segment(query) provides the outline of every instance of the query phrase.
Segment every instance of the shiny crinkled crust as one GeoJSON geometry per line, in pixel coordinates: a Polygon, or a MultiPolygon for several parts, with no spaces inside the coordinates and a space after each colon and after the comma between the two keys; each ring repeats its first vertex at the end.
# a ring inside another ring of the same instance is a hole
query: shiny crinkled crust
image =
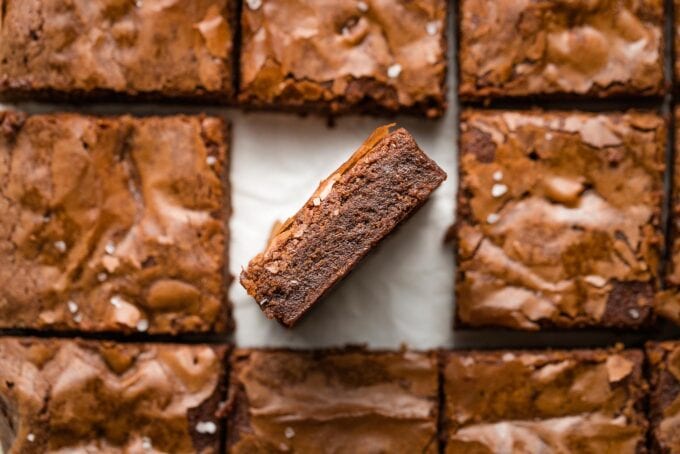
{"type": "Polygon", "coordinates": [[[233,0],[196,0],[132,1],[94,0],[65,2],[61,0],[4,0],[2,22],[0,26],[0,96],[10,99],[44,97],[66,97],[118,97],[166,99],[171,98],[188,98],[212,101],[229,102],[234,94],[234,35],[237,2],[233,0]]]}
{"type": "Polygon", "coordinates": [[[218,454],[224,423],[216,415],[220,402],[226,397],[224,363],[228,349],[223,346],[151,344],[122,344],[110,342],[5,337],[0,340],[0,402],[4,411],[0,418],[0,451],[10,453],[75,452],[105,452],[109,453],[158,452],[218,454]]]}
{"type": "Polygon", "coordinates": [[[647,344],[647,355],[651,378],[650,414],[652,447],[658,453],[673,453],[680,452],[680,342],[667,341],[658,343],[651,342],[647,344]]]}
{"type": "Polygon", "coordinates": [[[634,0],[556,1],[550,0],[461,0],[459,14],[459,94],[464,99],[478,100],[488,98],[533,96],[546,97],[562,97],[661,96],[664,91],[664,77],[663,0],[638,1],[634,0]]]}
{"type": "Polygon", "coordinates": [[[451,352],[444,354],[443,374],[445,443],[447,453],[511,452],[521,454],[530,454],[538,452],[588,452],[610,454],[646,452],[646,438],[647,422],[642,404],[647,388],[642,375],[643,353],[638,350],[585,350],[545,352],[531,351],[451,352]]]}
{"type": "Polygon", "coordinates": [[[604,327],[639,327],[649,321],[654,293],[658,285],[661,236],[660,222],[665,154],[666,127],[662,118],[654,113],[599,114],[568,112],[466,110],[462,113],[460,141],[460,174],[456,231],[458,268],[456,291],[456,317],[460,325],[469,327],[496,326],[527,330],[547,328],[604,327]]]}
{"type": "Polygon", "coordinates": [[[447,0],[398,0],[386,2],[375,0],[339,0],[327,1],[305,0],[244,1],[242,17],[242,35],[239,101],[247,107],[305,111],[322,111],[328,113],[359,112],[381,113],[410,112],[436,117],[444,112],[446,101],[445,79],[447,64],[447,0]]]}
{"type": "Polygon", "coordinates": [[[228,419],[229,453],[262,453],[279,452],[312,453],[353,453],[358,452],[437,453],[438,383],[437,358],[435,353],[395,352],[369,352],[361,349],[309,351],[271,350],[237,350],[231,360],[230,407],[228,419]]]}
{"type": "Polygon", "coordinates": [[[226,185],[228,131],[224,121],[217,117],[187,116],[132,118],[127,116],[102,118],[71,114],[25,116],[8,111],[0,115],[0,243],[0,328],[96,332],[159,333],[227,332],[233,327],[226,292],[226,245],[229,190],[226,185]]]}
{"type": "Polygon", "coordinates": [[[677,120],[680,114],[680,108],[676,108],[675,113],[676,124],[675,125],[675,150],[674,179],[672,187],[672,209],[670,213],[671,219],[670,233],[671,239],[670,247],[671,259],[669,265],[666,281],[668,290],[658,298],[656,307],[657,313],[680,326],[680,212],[680,155],[678,151],[680,148],[679,124],[677,120]]]}

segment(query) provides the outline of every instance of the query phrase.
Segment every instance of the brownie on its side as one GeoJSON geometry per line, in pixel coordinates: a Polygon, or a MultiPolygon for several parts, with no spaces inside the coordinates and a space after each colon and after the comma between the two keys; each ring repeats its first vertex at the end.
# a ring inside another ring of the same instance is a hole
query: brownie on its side
{"type": "Polygon", "coordinates": [[[462,99],[473,100],[498,97],[520,97],[524,96],[557,97],[587,96],[592,97],[662,95],[664,90],[663,49],[663,0],[636,1],[632,0],[587,1],[521,0],[460,0],[459,70],[459,93],[462,99]]]}
{"type": "Polygon", "coordinates": [[[314,111],[333,114],[349,112],[390,113],[403,112],[423,114],[429,117],[438,117],[444,112],[446,105],[447,42],[446,37],[447,0],[441,0],[336,0],[332,1],[294,0],[247,0],[243,4],[239,102],[246,107],[299,111],[314,111]]]}
{"type": "Polygon", "coordinates": [[[369,352],[359,349],[344,350],[303,352],[275,350],[240,350],[233,355],[231,365],[230,398],[231,407],[228,419],[228,453],[243,453],[293,452],[297,454],[355,452],[408,453],[437,453],[438,385],[437,359],[435,353],[393,352],[369,352]]]}
{"type": "Polygon", "coordinates": [[[226,374],[224,370],[227,350],[224,346],[152,344],[121,344],[93,341],[17,338],[1,338],[0,346],[0,450],[6,453],[87,452],[127,453],[132,452],[219,453],[223,424],[215,414],[226,392],[226,374]]]}
{"type": "Polygon", "coordinates": [[[653,113],[601,114],[566,112],[468,110],[462,113],[460,144],[460,181],[456,230],[458,269],[456,311],[457,323],[468,327],[499,326],[516,329],[535,330],[548,327],[569,328],[581,327],[622,328],[639,327],[649,321],[654,292],[657,286],[661,238],[660,220],[662,201],[666,127],[661,117],[653,113]]]}
{"type": "Polygon", "coordinates": [[[108,97],[179,98],[225,102],[232,100],[234,93],[233,80],[234,66],[233,45],[237,0],[184,0],[162,1],[138,0],[115,1],[109,0],[70,1],[56,0],[3,0],[0,27],[0,96],[6,99],[45,97],[54,98],[108,97]]]}
{"type": "Polygon", "coordinates": [[[241,275],[241,283],[269,318],[274,318],[287,327],[291,327],[387,235],[419,208],[446,177],[445,173],[419,149],[412,136],[404,128],[389,133],[389,125],[376,130],[351,158],[323,182],[301,210],[276,229],[264,252],[254,257],[241,275]]]}
{"type": "Polygon", "coordinates": [[[25,116],[15,112],[0,113],[0,299],[0,328],[58,329],[91,332],[114,331],[162,333],[230,331],[232,323],[226,295],[226,219],[229,208],[226,181],[228,130],[220,118],[193,116],[134,118],[130,117],[100,118],[69,114],[25,116]]]}
{"type": "Polygon", "coordinates": [[[530,352],[520,351],[494,352],[455,352],[445,353],[443,376],[445,433],[446,453],[505,453],[530,454],[541,452],[617,454],[646,452],[646,433],[648,424],[644,413],[643,400],[647,387],[642,376],[643,353],[638,350],[585,350],[579,351],[530,352]]]}
{"type": "Polygon", "coordinates": [[[667,341],[658,343],[647,343],[647,356],[651,375],[650,420],[652,427],[651,435],[653,452],[664,453],[680,453],[680,342],[667,341]]]}

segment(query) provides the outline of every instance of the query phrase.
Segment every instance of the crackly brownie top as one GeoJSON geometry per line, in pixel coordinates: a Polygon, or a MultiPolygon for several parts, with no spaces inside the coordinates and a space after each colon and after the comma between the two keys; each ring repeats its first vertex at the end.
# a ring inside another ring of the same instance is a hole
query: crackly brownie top
{"type": "MultiPolygon", "coordinates": [[[[675,49],[680,49],[680,0],[674,0],[674,24],[673,28],[675,45],[675,49]]],[[[674,66],[676,86],[678,81],[680,80],[680,59],[675,58],[675,62],[674,66]]]]}
{"type": "MultiPolygon", "coordinates": [[[[672,225],[672,240],[671,251],[672,257],[670,271],[667,278],[670,284],[674,286],[680,286],[680,181],[677,177],[674,182],[672,194],[673,194],[673,209],[671,213],[672,225]]],[[[680,155],[678,152],[680,149],[680,123],[676,122],[675,129],[676,135],[675,137],[676,141],[675,146],[676,152],[675,156],[674,171],[674,175],[680,175],[680,155]]],[[[678,301],[676,310],[678,319],[678,323],[680,323],[680,301],[678,301]]],[[[676,119],[680,112],[680,106],[675,111],[676,119]]]]}
{"type": "Polygon", "coordinates": [[[324,1],[300,0],[249,0],[244,3],[242,20],[243,40],[241,55],[241,100],[267,104],[273,103],[294,106],[309,103],[338,103],[359,104],[368,98],[386,108],[411,107],[419,103],[432,104],[432,116],[440,113],[444,95],[443,85],[446,68],[445,44],[446,0],[397,0],[388,2],[375,0],[344,0],[324,1]]]}
{"type": "Polygon", "coordinates": [[[0,326],[10,328],[54,328],[90,331],[147,330],[154,333],[224,330],[226,321],[224,265],[224,192],[221,178],[226,154],[225,126],[221,119],[199,117],[99,118],[65,114],[32,116],[25,119],[17,113],[4,113],[0,118],[0,251],[0,326]]]}
{"type": "Polygon", "coordinates": [[[650,412],[653,429],[653,435],[654,443],[665,452],[680,452],[680,342],[670,342],[651,344],[648,348],[648,355],[652,377],[653,389],[650,406],[650,412]]]}
{"type": "Polygon", "coordinates": [[[219,383],[224,349],[202,346],[120,344],[97,342],[3,338],[0,342],[0,409],[0,445],[5,452],[171,452],[214,452],[219,440],[218,423],[214,416],[221,397],[219,383]]]}
{"type": "Polygon", "coordinates": [[[475,325],[501,325],[515,328],[536,329],[543,323],[561,326],[582,325],[633,325],[647,318],[658,267],[660,238],[659,221],[663,181],[665,126],[659,115],[644,113],[614,114],[556,113],[470,110],[463,113],[461,129],[461,174],[458,217],[458,253],[460,277],[458,285],[458,316],[461,321],[475,325]]]}
{"type": "Polygon", "coordinates": [[[326,351],[310,352],[241,350],[234,355],[231,396],[236,398],[236,409],[231,412],[229,442],[233,453],[280,452],[310,453],[317,452],[437,452],[436,427],[438,408],[437,398],[438,392],[437,364],[435,355],[408,352],[370,353],[364,351],[330,352],[326,351]]]}
{"type": "Polygon", "coordinates": [[[633,453],[645,444],[646,420],[641,411],[640,402],[645,392],[641,368],[643,356],[641,351],[592,351],[523,352],[454,352],[447,355],[444,370],[445,415],[447,452],[460,453],[515,452],[520,453],[565,452],[633,453]]]}
{"type": "Polygon", "coordinates": [[[197,91],[216,92],[227,98],[232,92],[232,59],[233,35],[232,24],[235,7],[234,0],[107,0],[4,0],[0,35],[0,83],[13,89],[71,91],[109,90],[128,93],[161,92],[165,95],[194,95],[197,91]]]}
{"type": "Polygon", "coordinates": [[[462,0],[460,16],[460,94],[466,97],[541,95],[552,94],[605,96],[615,94],[660,94],[663,83],[663,0],[609,0],[462,0]]]}

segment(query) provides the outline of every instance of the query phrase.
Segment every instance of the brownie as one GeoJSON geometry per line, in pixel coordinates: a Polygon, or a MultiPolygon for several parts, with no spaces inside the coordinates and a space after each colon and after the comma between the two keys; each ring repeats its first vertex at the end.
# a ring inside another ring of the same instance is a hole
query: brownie
{"type": "Polygon", "coordinates": [[[421,151],[411,135],[402,128],[390,133],[390,125],[377,129],[347,161],[322,183],[300,211],[275,229],[265,251],[254,257],[241,275],[241,283],[269,318],[274,318],[286,327],[291,327],[385,237],[419,208],[446,177],[445,173],[421,151]]]}
{"type": "Polygon", "coordinates": [[[370,352],[360,349],[314,351],[254,350],[239,350],[232,356],[228,416],[228,453],[269,453],[273,452],[318,453],[437,453],[438,385],[437,354],[408,352],[370,352]]]}
{"type": "Polygon", "coordinates": [[[670,244],[670,257],[666,282],[668,289],[669,290],[658,298],[656,309],[658,314],[680,325],[680,215],[680,124],[678,120],[680,117],[680,106],[675,109],[675,136],[674,179],[672,187],[672,198],[670,234],[671,239],[670,244]]]}
{"type": "Polygon", "coordinates": [[[646,453],[646,433],[648,425],[643,406],[647,385],[642,376],[643,355],[641,351],[613,349],[609,351],[599,350],[531,352],[527,351],[451,352],[445,354],[443,369],[445,452],[458,454],[473,453],[617,453],[646,453]]]}
{"type": "Polygon", "coordinates": [[[456,232],[458,272],[456,309],[457,323],[470,327],[495,326],[527,330],[556,327],[630,328],[645,325],[650,319],[654,292],[657,287],[661,237],[660,222],[662,203],[666,126],[660,115],[640,112],[599,114],[568,112],[466,110],[462,114],[460,137],[460,173],[456,232]]]}
{"type": "Polygon", "coordinates": [[[660,96],[664,90],[663,0],[556,1],[552,0],[460,0],[459,69],[459,95],[465,100],[477,100],[490,98],[531,96],[557,98],[585,97],[660,96]]]}
{"type": "Polygon", "coordinates": [[[313,111],[328,114],[352,112],[387,114],[402,112],[440,117],[446,108],[447,30],[447,0],[339,0],[322,2],[309,0],[245,0],[241,20],[242,34],[239,99],[242,105],[252,108],[270,108],[289,111],[306,112],[313,111]]]}
{"type": "Polygon", "coordinates": [[[25,116],[15,112],[0,113],[0,288],[0,328],[48,329],[90,332],[147,332],[152,333],[227,332],[232,324],[226,294],[227,275],[226,258],[227,234],[225,221],[229,210],[227,180],[228,127],[220,118],[196,116],[134,118],[127,117],[100,118],[70,114],[25,116]]]}
{"type": "Polygon", "coordinates": [[[667,341],[665,342],[647,344],[647,358],[649,363],[651,392],[650,401],[650,415],[652,447],[652,452],[663,453],[680,453],[680,341],[667,341]]]}
{"type": "Polygon", "coordinates": [[[676,92],[678,91],[677,88],[680,84],[680,58],[678,58],[680,55],[680,0],[673,0],[674,16],[672,29],[674,34],[673,38],[674,44],[674,63],[673,67],[675,75],[675,79],[676,92]]]}
{"type": "Polygon", "coordinates": [[[223,346],[152,344],[118,344],[113,342],[22,338],[1,338],[0,346],[0,450],[9,453],[74,452],[90,452],[127,453],[134,452],[219,453],[224,423],[216,415],[220,403],[226,396],[224,364],[227,348],[223,346]]]}
{"type": "Polygon", "coordinates": [[[158,99],[177,98],[226,102],[234,97],[234,27],[237,19],[236,0],[99,0],[77,1],[51,0],[5,0],[1,2],[0,51],[0,94],[4,99],[47,98],[51,101],[60,98],[79,100],[84,96],[109,98],[138,97],[158,99]]]}

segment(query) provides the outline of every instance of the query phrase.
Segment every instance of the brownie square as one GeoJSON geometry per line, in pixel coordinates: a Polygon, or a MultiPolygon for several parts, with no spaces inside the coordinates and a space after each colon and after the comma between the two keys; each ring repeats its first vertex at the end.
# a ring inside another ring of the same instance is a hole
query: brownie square
{"type": "Polygon", "coordinates": [[[219,406],[226,396],[226,374],[224,370],[227,348],[223,346],[152,344],[121,344],[113,342],[22,338],[1,338],[0,346],[0,450],[9,453],[70,452],[89,452],[130,453],[134,452],[219,453],[224,424],[216,415],[219,406]]]}
{"type": "Polygon", "coordinates": [[[241,275],[241,283],[269,318],[274,318],[287,327],[291,327],[336,284],[344,277],[383,239],[425,203],[429,196],[446,177],[445,173],[421,151],[410,134],[404,128],[389,133],[390,125],[377,129],[353,156],[322,183],[300,211],[276,229],[264,251],[253,258],[241,275]]]}
{"type": "Polygon", "coordinates": [[[567,98],[577,96],[598,98],[616,96],[633,96],[662,95],[664,90],[664,75],[663,0],[638,1],[628,0],[596,1],[592,2],[541,0],[530,1],[504,0],[460,0],[459,69],[459,95],[466,100],[478,100],[487,98],[532,96],[567,98]]]}
{"type": "Polygon", "coordinates": [[[385,114],[404,112],[436,117],[441,116],[446,107],[447,27],[447,0],[397,0],[385,1],[369,0],[301,1],[279,0],[246,0],[243,5],[239,100],[242,105],[253,108],[268,108],[302,112],[315,111],[327,114],[358,112],[385,114]]]}
{"type": "Polygon", "coordinates": [[[159,99],[184,98],[205,101],[229,102],[234,95],[234,33],[237,17],[235,0],[174,0],[170,1],[136,0],[117,1],[113,0],[66,1],[62,0],[3,0],[2,5],[2,23],[0,27],[0,95],[5,99],[46,98],[52,101],[56,98],[80,99],[84,96],[118,99],[122,96],[159,99]]]}
{"type": "Polygon", "coordinates": [[[456,231],[458,268],[456,315],[460,325],[469,327],[496,326],[527,330],[582,327],[623,328],[639,327],[649,321],[654,292],[657,287],[661,237],[660,221],[662,201],[666,128],[663,119],[656,114],[639,112],[602,114],[567,112],[467,110],[463,112],[460,136],[460,174],[456,231]]]}
{"type": "Polygon", "coordinates": [[[674,16],[672,29],[674,34],[673,38],[674,44],[674,56],[673,54],[674,61],[673,68],[675,75],[675,82],[676,88],[678,85],[678,81],[680,81],[680,58],[677,57],[680,55],[680,0],[673,0],[674,16]]]}
{"type": "Polygon", "coordinates": [[[675,136],[674,179],[671,193],[672,203],[670,215],[671,219],[670,230],[670,259],[666,276],[666,283],[669,290],[661,294],[657,299],[656,312],[660,315],[674,322],[675,324],[680,325],[680,294],[678,290],[680,286],[680,182],[680,124],[678,121],[680,113],[680,107],[676,107],[675,114],[675,136]]]}
{"type": "Polygon", "coordinates": [[[541,452],[570,453],[646,453],[646,433],[648,424],[644,413],[643,402],[647,387],[642,374],[643,353],[638,350],[617,350],[596,350],[537,352],[522,351],[456,352],[445,353],[443,369],[444,411],[444,435],[447,453],[537,453],[541,452]]]}
{"type": "Polygon", "coordinates": [[[25,116],[15,112],[0,113],[0,302],[0,328],[56,329],[90,332],[144,332],[155,333],[228,332],[232,325],[226,290],[228,281],[226,261],[228,204],[227,171],[228,129],[220,118],[196,116],[134,118],[128,117],[100,118],[71,114],[25,116]]]}
{"type": "Polygon", "coordinates": [[[680,453],[680,342],[676,341],[663,342],[647,344],[647,358],[649,363],[651,392],[650,401],[650,415],[652,446],[653,452],[662,453],[680,453]]]}
{"type": "Polygon", "coordinates": [[[437,357],[435,353],[393,352],[369,352],[358,349],[328,351],[240,350],[233,355],[231,363],[230,402],[228,421],[228,451],[234,453],[295,452],[330,452],[437,453],[438,385],[437,357]]]}

